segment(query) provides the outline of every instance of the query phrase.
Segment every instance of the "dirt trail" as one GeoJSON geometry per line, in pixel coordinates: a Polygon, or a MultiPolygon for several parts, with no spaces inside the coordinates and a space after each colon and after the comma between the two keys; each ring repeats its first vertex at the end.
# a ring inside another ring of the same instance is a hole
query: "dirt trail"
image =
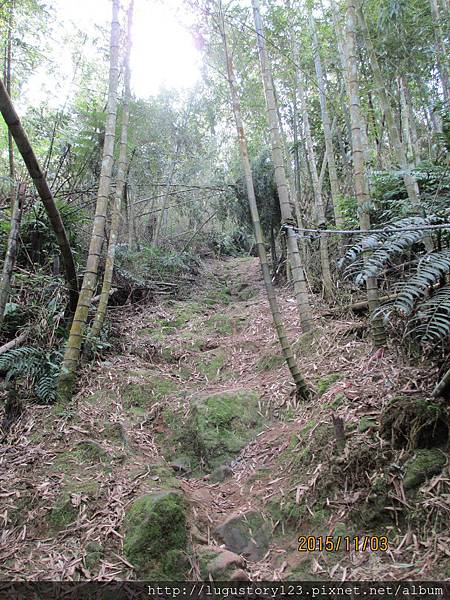
{"type": "MultiPolygon", "coordinates": [[[[364,323],[337,319],[324,325],[317,316],[318,337],[310,345],[297,328],[295,301],[286,290],[280,292],[281,305],[302,371],[318,393],[318,398],[307,405],[296,405],[293,386],[278,351],[256,258],[240,258],[208,262],[202,279],[185,300],[163,300],[156,305],[111,310],[118,339],[106,359],[98,360],[84,368],[75,407],[30,407],[0,450],[0,515],[4,525],[0,540],[1,579],[135,579],[137,571],[124,552],[123,519],[137,497],[170,488],[181,489],[188,502],[190,578],[204,577],[203,550],[223,556],[223,539],[215,530],[232,515],[253,511],[267,534],[258,553],[233,564],[254,579],[430,578],[444,575],[448,538],[437,528],[432,541],[426,526],[412,538],[401,514],[402,488],[394,472],[389,477],[397,496],[389,498],[398,522],[386,520],[384,507],[373,508],[373,522],[366,522],[368,486],[394,457],[378,433],[377,419],[383,406],[397,393],[414,393],[428,385],[426,372],[399,363],[396,355],[372,356],[370,343],[364,338],[364,323]],[[298,535],[356,536],[381,529],[391,542],[390,551],[297,552],[298,535]],[[345,420],[347,443],[344,458],[337,452],[332,420],[333,415],[345,420]],[[221,414],[205,413],[208,402],[214,402],[221,414]],[[223,414],[241,402],[249,409],[223,414]],[[212,425],[209,432],[192,415],[212,425]]],[[[419,499],[429,503],[424,518],[441,519],[436,497],[443,503],[450,479],[443,473],[419,499]]],[[[257,537],[258,524],[249,535],[257,537]]]]}

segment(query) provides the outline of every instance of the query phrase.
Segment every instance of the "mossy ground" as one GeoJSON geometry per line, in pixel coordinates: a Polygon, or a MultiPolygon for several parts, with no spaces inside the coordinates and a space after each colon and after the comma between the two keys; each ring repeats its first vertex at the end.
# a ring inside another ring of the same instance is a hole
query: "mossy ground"
{"type": "Polygon", "coordinates": [[[262,371],[266,371],[278,368],[285,363],[284,356],[274,351],[262,355],[258,361],[256,366],[258,370],[262,371]]]}
{"type": "Polygon", "coordinates": [[[322,395],[327,392],[332,385],[338,381],[342,380],[343,377],[341,373],[330,373],[324,377],[320,378],[317,382],[316,386],[318,395],[322,395]]]}
{"type": "Polygon", "coordinates": [[[121,387],[121,394],[122,402],[126,408],[135,407],[141,407],[145,408],[150,406],[154,403],[175,392],[179,389],[179,384],[171,378],[162,376],[151,371],[136,374],[142,380],[138,383],[130,382],[121,387]]]}

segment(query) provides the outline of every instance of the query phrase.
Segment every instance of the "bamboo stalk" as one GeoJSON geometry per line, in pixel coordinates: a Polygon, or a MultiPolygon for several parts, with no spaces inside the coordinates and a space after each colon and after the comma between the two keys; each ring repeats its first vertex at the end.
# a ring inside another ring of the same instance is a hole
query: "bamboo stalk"
{"type": "Polygon", "coordinates": [[[256,240],[256,245],[269,304],[274,324],[283,355],[295,383],[298,395],[301,399],[307,399],[311,393],[301,373],[295,360],[291,346],[287,337],[272,282],[257,205],[250,162],[244,128],[233,63],[229,52],[222,9],[221,1],[219,0],[219,27],[222,38],[225,55],[229,85],[237,134],[238,138],[241,158],[245,179],[247,193],[256,240]]]}

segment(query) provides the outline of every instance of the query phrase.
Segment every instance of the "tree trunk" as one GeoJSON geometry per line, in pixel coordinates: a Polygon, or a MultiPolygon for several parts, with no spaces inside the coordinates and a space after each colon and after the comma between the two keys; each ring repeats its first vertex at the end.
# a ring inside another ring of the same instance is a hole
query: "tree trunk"
{"type": "MultiPolygon", "coordinates": [[[[332,15],[333,25],[335,32],[338,51],[342,68],[343,79],[348,99],[350,97],[349,82],[348,52],[347,43],[341,25],[339,13],[335,0],[330,0],[330,6],[332,10],[332,15]]],[[[367,129],[364,116],[360,113],[361,138],[364,154],[364,159],[369,161],[370,157],[369,145],[367,135],[367,129]]],[[[352,139],[351,130],[350,117],[346,118],[346,124],[348,121],[349,135],[349,139],[352,139]]],[[[343,103],[344,111],[344,115],[347,115],[346,105],[343,103]]]]}
{"type": "MultiPolygon", "coordinates": [[[[272,150],[272,158],[275,170],[275,176],[279,199],[282,218],[285,224],[291,225],[295,223],[292,213],[287,180],[283,158],[282,143],[278,123],[275,95],[272,84],[272,79],[266,49],[258,0],[252,0],[253,11],[257,36],[258,48],[266,100],[267,114],[272,150]]],[[[294,288],[300,319],[304,332],[313,330],[313,323],[305,277],[297,242],[297,238],[292,229],[288,227],[286,235],[287,250],[292,272],[294,288]]]]}
{"type": "Polygon", "coordinates": [[[104,323],[113,277],[116,248],[120,225],[122,216],[121,211],[126,175],[127,146],[128,138],[129,109],[130,93],[130,64],[131,42],[131,32],[133,13],[133,6],[134,0],[131,0],[128,10],[127,35],[125,56],[124,59],[124,86],[123,103],[122,124],[115,194],[107,253],[101,294],[91,332],[92,336],[97,337],[99,336],[104,323]]]}
{"type": "Polygon", "coordinates": [[[237,133],[248,198],[255,235],[257,249],[266,290],[274,324],[283,355],[295,383],[298,395],[301,399],[307,399],[309,395],[309,390],[296,364],[292,350],[285,331],[271,278],[259,216],[256,200],[246,139],[244,129],[233,64],[228,48],[221,2],[219,1],[219,26],[222,38],[226,61],[228,78],[237,133]]]}
{"type": "MultiPolygon", "coordinates": [[[[359,86],[356,52],[356,42],[355,19],[356,15],[355,0],[348,0],[347,9],[347,35],[348,85],[352,134],[353,167],[355,191],[359,209],[359,221],[361,230],[370,230],[370,214],[368,210],[368,203],[369,199],[365,177],[365,165],[364,154],[361,137],[361,130],[359,86]]],[[[370,315],[379,305],[378,296],[377,279],[369,276],[366,283],[370,315]]],[[[386,345],[386,336],[381,318],[372,319],[372,335],[375,347],[380,347],[386,345]]],[[[363,259],[367,262],[369,255],[365,251],[363,259]]]]}
{"type": "Polygon", "coordinates": [[[416,118],[414,113],[410,90],[408,84],[407,79],[403,77],[401,79],[402,88],[404,96],[405,108],[408,112],[411,138],[411,142],[413,150],[414,159],[416,164],[420,163],[422,156],[422,152],[418,134],[417,129],[416,118]]]}
{"type": "Polygon", "coordinates": [[[130,187],[127,183],[125,186],[125,194],[127,209],[128,231],[128,246],[130,251],[134,251],[137,245],[136,242],[136,227],[135,220],[134,201],[131,192],[130,187]]]}
{"type": "Polygon", "coordinates": [[[386,84],[381,71],[373,44],[370,38],[365,19],[360,7],[360,2],[358,1],[358,16],[362,30],[364,43],[366,48],[376,88],[376,92],[380,102],[381,109],[385,116],[388,136],[397,161],[403,173],[403,178],[408,197],[412,205],[417,208],[420,208],[420,204],[419,191],[416,179],[412,173],[407,158],[405,147],[402,142],[392,106],[386,92],[386,84]]]}
{"type": "Polygon", "coordinates": [[[405,90],[405,79],[402,75],[399,79],[399,89],[400,97],[402,133],[403,142],[407,150],[407,158],[408,162],[414,165],[416,164],[415,154],[412,141],[411,126],[411,113],[407,102],[405,90]]]}
{"type": "MultiPolygon", "coordinates": [[[[5,86],[9,97],[12,98],[11,90],[12,84],[12,34],[13,28],[14,6],[14,1],[12,1],[9,10],[7,44],[7,48],[5,66],[5,86]]],[[[8,127],[8,150],[9,170],[9,174],[11,181],[12,190],[14,186],[15,171],[13,137],[10,129],[8,127]]],[[[13,201],[13,195],[11,195],[11,205],[13,201]]]]}
{"type": "MultiPolygon", "coordinates": [[[[291,211],[293,210],[298,228],[303,229],[304,225],[297,193],[295,181],[295,174],[290,159],[286,135],[283,129],[281,115],[277,107],[277,114],[279,129],[283,146],[286,169],[286,174],[289,187],[291,206],[291,211]]],[[[302,235],[299,239],[299,247],[301,254],[302,263],[304,263],[306,256],[305,237],[302,235]]],[[[291,269],[287,267],[286,272],[288,277],[288,281],[290,281],[289,277],[291,276],[291,269]]],[[[272,80],[272,86],[274,86],[273,79],[272,80]]]]}
{"type": "Polygon", "coordinates": [[[450,389],[450,369],[448,369],[439,383],[437,384],[432,393],[432,397],[435,398],[442,396],[450,389]]]}
{"type": "Polygon", "coordinates": [[[7,249],[3,267],[3,271],[0,289],[0,329],[3,323],[5,308],[9,298],[11,281],[13,271],[17,253],[17,240],[19,232],[25,193],[25,184],[19,184],[17,190],[16,198],[13,202],[11,209],[11,226],[7,245],[7,249]]]}
{"type": "Polygon", "coordinates": [[[336,226],[343,229],[343,222],[339,205],[340,191],[335,158],[331,124],[328,109],[326,98],[325,83],[320,55],[319,43],[314,19],[311,12],[309,16],[313,43],[313,49],[315,68],[317,79],[324,137],[327,159],[331,196],[336,226]]]}
{"type": "Polygon", "coordinates": [[[448,54],[446,50],[441,24],[440,11],[437,0],[430,0],[431,10],[434,22],[434,26],[436,45],[436,60],[441,81],[444,102],[448,104],[449,98],[449,88],[448,65],[448,54]]]}
{"type": "Polygon", "coordinates": [[[2,81],[0,79],[0,110],[11,133],[42,201],[56,237],[62,255],[65,273],[65,277],[69,293],[69,306],[72,314],[76,309],[78,298],[78,284],[74,258],[60,214],[46,180],[18,116],[2,81]]]}
{"type": "Polygon", "coordinates": [[[110,188],[114,146],[117,103],[118,71],[118,64],[120,29],[118,18],[119,6],[119,0],[113,0],[110,51],[109,89],[108,94],[107,116],[103,154],[95,214],[86,268],[80,295],[65,352],[58,387],[59,398],[64,401],[70,399],[73,391],[79,359],[91,301],[97,284],[98,269],[100,257],[105,236],[105,226],[110,188]]]}
{"type": "MultiPolygon", "coordinates": [[[[310,125],[309,116],[302,79],[304,78],[299,68],[297,71],[297,86],[304,129],[305,139],[314,196],[316,213],[316,218],[318,227],[324,226],[326,221],[320,182],[317,168],[316,159],[310,125]]],[[[324,296],[326,300],[331,300],[334,294],[334,287],[331,274],[328,246],[328,240],[327,236],[320,236],[320,257],[324,296]]]]}
{"type": "Polygon", "coordinates": [[[177,162],[179,150],[179,140],[177,140],[173,160],[171,161],[170,168],[166,184],[165,191],[162,203],[161,209],[158,215],[155,228],[153,232],[152,241],[153,246],[158,246],[160,234],[169,197],[170,190],[177,162]]]}

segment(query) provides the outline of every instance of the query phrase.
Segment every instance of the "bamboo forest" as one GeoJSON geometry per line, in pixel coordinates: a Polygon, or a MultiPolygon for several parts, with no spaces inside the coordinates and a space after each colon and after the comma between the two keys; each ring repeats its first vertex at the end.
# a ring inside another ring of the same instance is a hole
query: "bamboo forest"
{"type": "Polygon", "coordinates": [[[447,0],[6,0],[0,1],[0,540],[0,599],[249,597],[354,598],[358,596],[450,599],[450,159],[449,15],[447,0]],[[169,582],[163,593],[151,585],[169,582]]]}

